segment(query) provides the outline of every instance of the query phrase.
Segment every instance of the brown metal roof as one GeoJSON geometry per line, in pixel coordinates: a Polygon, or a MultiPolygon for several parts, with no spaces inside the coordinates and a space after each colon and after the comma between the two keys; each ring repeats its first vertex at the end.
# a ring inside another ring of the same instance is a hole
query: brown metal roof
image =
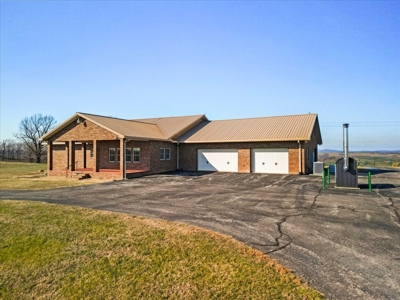
{"type": "Polygon", "coordinates": [[[166,140],[168,139],[160,130],[156,125],[142,122],[120,119],[89,114],[85,114],[79,113],[79,115],[112,132],[121,137],[136,139],[147,139],[166,140]]]}
{"type": "Polygon", "coordinates": [[[206,121],[201,123],[179,137],[177,141],[183,143],[240,142],[261,141],[285,141],[310,140],[314,127],[317,126],[317,142],[322,145],[322,141],[319,129],[318,118],[316,114],[299,115],[255,118],[215,121],[206,121]]]}
{"type": "Polygon", "coordinates": [[[202,121],[208,119],[203,115],[195,115],[191,116],[169,117],[157,118],[135,119],[131,121],[136,121],[143,122],[156,125],[164,135],[165,137],[169,138],[173,138],[173,137],[183,133],[186,130],[202,121]]]}
{"type": "Polygon", "coordinates": [[[112,132],[121,138],[133,139],[156,140],[170,140],[176,135],[182,134],[186,130],[196,125],[200,122],[208,119],[203,115],[177,117],[156,118],[148,119],[128,120],[83,113],[77,113],[48,133],[41,137],[42,140],[47,140],[55,133],[74,122],[80,117],[86,119],[111,132],[112,132]]]}
{"type": "Polygon", "coordinates": [[[317,140],[318,144],[322,144],[322,142],[318,120],[318,116],[313,114],[273,117],[254,118],[230,120],[210,121],[203,115],[176,117],[155,118],[127,120],[82,113],[77,113],[41,138],[46,141],[55,133],[64,128],[81,117],[90,121],[114,133],[121,138],[151,140],[174,140],[183,143],[206,143],[229,142],[272,141],[285,141],[310,140],[314,129],[317,136],[317,140]]]}

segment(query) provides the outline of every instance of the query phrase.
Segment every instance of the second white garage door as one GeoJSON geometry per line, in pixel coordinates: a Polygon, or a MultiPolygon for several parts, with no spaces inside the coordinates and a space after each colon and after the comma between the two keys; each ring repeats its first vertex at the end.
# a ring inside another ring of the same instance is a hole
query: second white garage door
{"type": "Polygon", "coordinates": [[[237,149],[198,149],[198,171],[211,171],[232,172],[238,172],[238,153],[237,149]]]}
{"type": "Polygon", "coordinates": [[[251,167],[252,172],[257,173],[262,173],[285,174],[289,174],[289,160],[288,149],[252,149],[251,154],[251,161],[252,169],[251,167]]]}

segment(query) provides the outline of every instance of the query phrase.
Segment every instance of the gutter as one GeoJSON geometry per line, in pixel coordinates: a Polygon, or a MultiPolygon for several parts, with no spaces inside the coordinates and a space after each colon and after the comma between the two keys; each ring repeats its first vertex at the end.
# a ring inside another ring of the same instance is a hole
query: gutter
{"type": "Polygon", "coordinates": [[[253,143],[264,142],[299,142],[301,141],[306,142],[311,140],[308,138],[306,139],[295,140],[293,139],[284,139],[264,140],[222,140],[202,141],[172,141],[172,143],[189,144],[209,143],[211,144],[214,143],[250,143],[255,142],[253,143]]]}
{"type": "Polygon", "coordinates": [[[180,152],[179,143],[177,143],[177,152],[176,150],[177,154],[177,165],[176,167],[178,171],[180,168],[180,152]]]}
{"type": "Polygon", "coordinates": [[[300,175],[303,174],[302,169],[302,154],[301,141],[299,140],[297,141],[299,145],[299,173],[300,175]]]}

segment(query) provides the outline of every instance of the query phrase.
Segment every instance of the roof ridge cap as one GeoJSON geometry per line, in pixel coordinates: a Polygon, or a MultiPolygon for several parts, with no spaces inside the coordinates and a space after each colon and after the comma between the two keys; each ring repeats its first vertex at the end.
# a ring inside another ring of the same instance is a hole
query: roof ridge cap
{"type": "Polygon", "coordinates": [[[155,124],[147,122],[137,120],[133,119],[127,119],[119,118],[115,117],[107,116],[100,115],[87,113],[78,112],[75,114],[78,114],[90,116],[94,116],[106,118],[111,119],[126,121],[130,122],[134,122],[146,124],[151,125],[155,125],[155,124]]]}
{"type": "Polygon", "coordinates": [[[198,114],[194,115],[189,115],[173,116],[157,117],[150,117],[144,118],[132,119],[130,120],[134,120],[149,119],[159,119],[174,118],[191,117],[201,117],[206,115],[204,114],[198,114]]]}
{"type": "Polygon", "coordinates": [[[243,120],[260,119],[273,118],[290,117],[299,116],[303,116],[312,115],[317,116],[317,113],[311,113],[309,114],[302,114],[286,115],[270,116],[258,117],[242,118],[226,119],[214,120],[210,120],[211,122],[222,121],[226,121],[243,120]]]}
{"type": "Polygon", "coordinates": [[[106,118],[115,119],[127,121],[131,121],[129,119],[125,119],[109,116],[100,115],[96,114],[87,113],[79,112],[75,113],[78,114],[86,115],[90,116],[94,116],[106,118]]]}

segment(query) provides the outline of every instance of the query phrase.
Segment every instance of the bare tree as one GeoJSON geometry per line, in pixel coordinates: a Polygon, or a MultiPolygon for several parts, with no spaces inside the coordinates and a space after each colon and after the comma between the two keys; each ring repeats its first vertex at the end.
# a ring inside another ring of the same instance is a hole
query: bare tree
{"type": "Polygon", "coordinates": [[[8,142],[6,146],[7,154],[7,158],[10,160],[14,160],[15,158],[15,150],[14,152],[16,144],[14,140],[8,140],[8,142]]]}
{"type": "Polygon", "coordinates": [[[15,152],[16,158],[17,160],[21,160],[22,155],[23,153],[24,147],[23,143],[16,143],[15,146],[15,152]]]}
{"type": "Polygon", "coordinates": [[[6,159],[6,155],[7,143],[8,140],[3,140],[0,144],[0,153],[2,161],[4,161],[6,159]]]}
{"type": "Polygon", "coordinates": [[[36,114],[32,116],[23,118],[19,125],[19,133],[14,136],[21,140],[24,144],[30,153],[36,157],[36,162],[39,163],[41,162],[41,157],[44,151],[43,150],[44,146],[42,145],[42,141],[38,139],[51,130],[56,125],[56,121],[53,116],[47,115],[43,116],[40,114],[36,114]]]}

